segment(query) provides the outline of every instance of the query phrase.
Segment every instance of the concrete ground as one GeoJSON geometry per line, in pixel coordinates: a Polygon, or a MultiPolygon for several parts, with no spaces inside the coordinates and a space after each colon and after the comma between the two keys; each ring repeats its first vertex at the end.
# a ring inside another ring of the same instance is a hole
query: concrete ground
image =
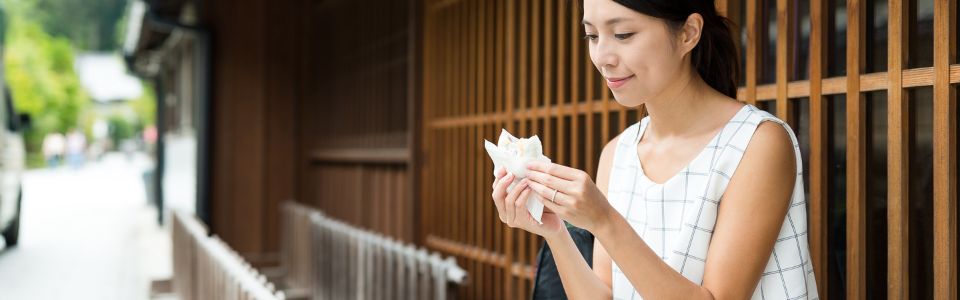
{"type": "Polygon", "coordinates": [[[7,300],[29,299],[148,299],[150,280],[169,277],[171,271],[169,230],[156,224],[156,210],[148,204],[142,178],[143,171],[152,167],[149,158],[141,153],[131,157],[118,153],[109,153],[98,162],[90,162],[78,169],[66,167],[29,171],[24,174],[24,192],[20,244],[15,247],[6,247],[0,238],[0,299],[7,300]]]}

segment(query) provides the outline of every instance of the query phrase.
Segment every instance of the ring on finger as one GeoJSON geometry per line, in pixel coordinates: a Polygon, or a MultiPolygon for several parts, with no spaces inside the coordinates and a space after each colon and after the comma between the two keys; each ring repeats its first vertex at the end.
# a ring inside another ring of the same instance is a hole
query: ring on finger
{"type": "Polygon", "coordinates": [[[555,203],[555,199],[558,193],[558,190],[556,189],[554,189],[554,192],[551,198],[550,197],[550,201],[555,203]]]}

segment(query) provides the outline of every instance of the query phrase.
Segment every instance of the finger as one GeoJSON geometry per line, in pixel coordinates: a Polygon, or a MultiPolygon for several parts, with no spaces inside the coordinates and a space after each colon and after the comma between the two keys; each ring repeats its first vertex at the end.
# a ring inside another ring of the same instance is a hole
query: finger
{"type": "Polygon", "coordinates": [[[512,223],[517,213],[517,209],[514,204],[519,196],[528,186],[529,180],[522,180],[509,194],[506,198],[503,204],[504,210],[503,220],[509,224],[514,224],[512,223]]]}
{"type": "Polygon", "coordinates": [[[535,182],[539,183],[552,189],[556,189],[562,191],[566,191],[569,193],[570,188],[573,184],[573,182],[562,178],[556,177],[552,175],[545,173],[537,171],[527,171],[527,178],[535,182]]]}
{"type": "Polygon", "coordinates": [[[495,179],[493,184],[492,187],[495,188],[497,183],[504,177],[507,173],[503,167],[497,167],[494,172],[495,179]]]}
{"type": "Polygon", "coordinates": [[[507,173],[504,167],[497,167],[495,171],[494,172],[495,177],[499,179],[500,178],[506,175],[507,173]]]}
{"type": "Polygon", "coordinates": [[[507,175],[498,182],[492,194],[492,198],[494,199],[494,202],[498,209],[498,212],[503,213],[503,205],[504,201],[507,196],[506,189],[509,185],[514,179],[514,175],[507,175]]]}
{"type": "Polygon", "coordinates": [[[526,164],[527,169],[540,172],[545,173],[561,178],[569,180],[577,179],[582,172],[580,170],[561,165],[543,161],[531,161],[526,164]]]}
{"type": "Polygon", "coordinates": [[[529,185],[531,189],[543,199],[545,203],[550,202],[556,203],[558,205],[564,205],[568,199],[568,196],[561,191],[557,192],[556,196],[554,198],[554,189],[546,186],[535,181],[530,181],[529,185]]]}
{"type": "Polygon", "coordinates": [[[531,191],[529,188],[524,188],[522,193],[520,193],[515,201],[515,206],[516,212],[514,216],[515,219],[513,220],[514,224],[518,224],[520,220],[523,220],[527,218],[531,218],[530,214],[524,209],[529,198],[531,191]]]}
{"type": "MultiPolygon", "coordinates": [[[[563,218],[561,212],[565,212],[564,208],[555,202],[552,202],[548,199],[543,198],[543,197],[536,193],[534,193],[534,197],[542,203],[544,204],[545,208],[544,212],[550,212],[554,213],[563,218]]],[[[558,193],[558,199],[560,196],[558,193]]]]}
{"type": "Polygon", "coordinates": [[[517,196],[517,202],[516,204],[517,212],[514,216],[517,220],[513,220],[514,224],[520,224],[520,220],[526,220],[528,224],[533,218],[527,210],[525,209],[527,201],[530,197],[531,192],[529,188],[524,188],[522,193],[517,196]]]}

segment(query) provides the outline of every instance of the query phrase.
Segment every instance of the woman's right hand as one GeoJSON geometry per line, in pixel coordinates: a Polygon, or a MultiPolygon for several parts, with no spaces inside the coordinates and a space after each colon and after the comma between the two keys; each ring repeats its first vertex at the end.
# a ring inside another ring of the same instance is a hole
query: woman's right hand
{"type": "Polygon", "coordinates": [[[563,222],[558,216],[551,211],[545,209],[541,219],[544,224],[539,224],[530,214],[526,208],[526,202],[532,194],[540,201],[546,201],[540,198],[539,194],[533,192],[526,181],[529,179],[522,179],[509,193],[505,190],[515,179],[514,175],[507,172],[502,168],[498,168],[495,173],[496,178],[493,184],[493,190],[492,197],[495,204],[501,221],[512,228],[519,228],[546,238],[550,238],[567,232],[563,222]]]}

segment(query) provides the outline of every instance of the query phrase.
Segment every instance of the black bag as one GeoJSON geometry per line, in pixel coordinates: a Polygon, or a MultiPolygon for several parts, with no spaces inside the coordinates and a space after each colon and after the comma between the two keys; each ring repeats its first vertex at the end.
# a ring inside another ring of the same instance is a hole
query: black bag
{"type": "MultiPolygon", "coordinates": [[[[543,299],[567,299],[557,268],[556,264],[549,246],[544,242],[538,253],[532,298],[536,300],[543,299]]],[[[567,228],[576,246],[585,259],[588,265],[592,267],[594,236],[589,232],[583,229],[567,224],[567,228]]]]}

